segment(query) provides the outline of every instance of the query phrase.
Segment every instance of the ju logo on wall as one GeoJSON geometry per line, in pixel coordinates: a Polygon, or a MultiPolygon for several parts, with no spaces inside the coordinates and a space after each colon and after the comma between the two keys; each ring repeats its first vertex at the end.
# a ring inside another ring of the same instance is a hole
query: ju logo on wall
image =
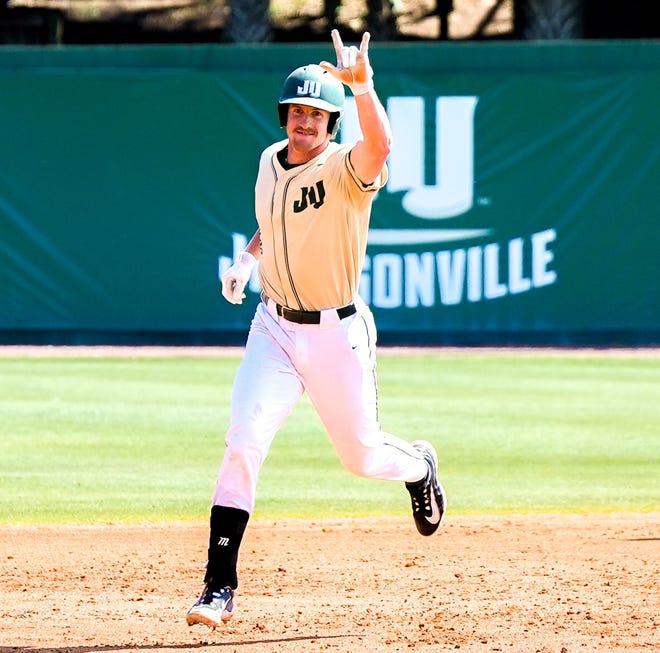
{"type": "MultiPolygon", "coordinates": [[[[475,115],[479,100],[477,96],[443,96],[435,98],[433,108],[435,132],[429,138],[435,149],[433,170],[427,170],[426,144],[429,139],[426,122],[428,97],[388,97],[386,107],[393,133],[393,146],[388,162],[389,175],[386,187],[379,192],[400,196],[400,209],[395,217],[396,226],[391,228],[372,227],[369,232],[369,246],[359,292],[371,306],[384,309],[448,306],[494,300],[527,292],[556,283],[558,274],[552,269],[556,231],[551,225],[539,231],[498,240],[495,211],[482,211],[484,224],[476,228],[460,226],[460,217],[472,214],[475,207],[474,143],[475,133],[475,115]]],[[[353,142],[361,138],[354,98],[347,98],[341,125],[341,142],[353,142]]],[[[233,256],[219,258],[219,275],[247,243],[247,235],[233,233],[233,256]]],[[[479,209],[492,209],[496,198],[478,202],[479,209]]],[[[259,293],[258,281],[254,273],[249,288],[259,293]]],[[[316,195],[308,201],[319,201],[316,195]]]]}
{"type": "MultiPolygon", "coordinates": [[[[384,191],[401,197],[401,224],[389,229],[372,228],[369,233],[369,251],[361,284],[360,292],[369,303],[380,308],[456,305],[491,300],[528,291],[555,283],[558,275],[550,268],[554,257],[551,247],[556,238],[554,227],[498,242],[493,217],[485,213],[485,224],[477,228],[460,227],[460,217],[472,213],[475,203],[474,155],[475,115],[479,99],[475,96],[451,96],[434,98],[430,113],[434,116],[435,133],[427,133],[428,98],[408,97],[389,97],[386,106],[392,129],[393,145],[388,163],[389,175],[384,191]],[[428,141],[434,146],[434,169],[428,170],[426,153],[428,141]]],[[[342,123],[341,142],[351,142],[361,138],[354,99],[348,98],[342,123]]],[[[490,202],[481,201],[478,206],[488,209],[490,202]]]]}

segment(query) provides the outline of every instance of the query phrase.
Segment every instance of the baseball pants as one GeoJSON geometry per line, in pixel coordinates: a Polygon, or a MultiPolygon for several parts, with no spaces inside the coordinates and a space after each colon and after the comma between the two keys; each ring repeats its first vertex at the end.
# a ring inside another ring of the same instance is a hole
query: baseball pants
{"type": "Polygon", "coordinates": [[[303,394],[307,392],[344,466],[355,475],[379,479],[414,482],[426,476],[427,464],[420,455],[408,442],[381,430],[378,418],[375,347],[376,331],[372,315],[367,305],[358,297],[355,303],[358,312],[343,319],[339,318],[335,309],[322,310],[320,324],[296,324],[278,315],[273,300],[262,301],[257,307],[249,332],[243,359],[238,368],[233,388],[230,425],[226,435],[226,450],[220,467],[212,504],[242,509],[252,514],[258,476],[274,437],[303,394]]]}

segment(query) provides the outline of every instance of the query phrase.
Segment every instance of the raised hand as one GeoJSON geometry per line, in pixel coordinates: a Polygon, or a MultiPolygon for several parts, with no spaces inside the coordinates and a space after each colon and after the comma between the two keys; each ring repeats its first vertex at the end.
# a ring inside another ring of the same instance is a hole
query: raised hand
{"type": "Polygon", "coordinates": [[[363,34],[360,47],[352,46],[344,46],[338,31],[334,29],[331,34],[337,59],[337,66],[323,60],[319,65],[330,73],[337,79],[348,86],[355,95],[360,95],[368,92],[373,86],[373,70],[369,62],[368,49],[370,38],[369,31],[363,34]]]}

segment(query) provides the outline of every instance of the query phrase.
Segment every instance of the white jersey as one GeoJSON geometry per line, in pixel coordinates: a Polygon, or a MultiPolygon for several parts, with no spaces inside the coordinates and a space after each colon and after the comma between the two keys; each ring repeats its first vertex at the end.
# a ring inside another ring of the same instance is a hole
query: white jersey
{"type": "Polygon", "coordinates": [[[279,304],[295,309],[309,311],[343,306],[353,301],[357,293],[366,250],[373,195],[387,181],[387,167],[383,168],[379,178],[373,184],[366,186],[357,177],[348,156],[353,145],[330,142],[324,151],[306,163],[287,169],[278,160],[277,153],[288,146],[285,140],[273,144],[262,153],[255,188],[255,208],[262,244],[259,273],[262,288],[267,295],[279,304]]]}

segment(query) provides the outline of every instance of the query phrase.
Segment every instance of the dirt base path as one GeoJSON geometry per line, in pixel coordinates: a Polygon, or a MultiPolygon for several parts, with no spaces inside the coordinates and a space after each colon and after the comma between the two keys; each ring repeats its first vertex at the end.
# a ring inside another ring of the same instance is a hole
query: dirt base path
{"type": "Polygon", "coordinates": [[[375,652],[501,651],[570,653],[579,652],[654,651],[660,647],[660,513],[633,514],[469,517],[448,515],[440,533],[428,539],[417,535],[410,519],[369,519],[317,521],[252,520],[246,533],[240,563],[240,587],[233,621],[217,631],[185,625],[185,613],[201,590],[207,533],[206,523],[136,525],[4,527],[0,533],[0,650],[4,653],[185,652],[203,649],[240,653],[375,652]]]}

